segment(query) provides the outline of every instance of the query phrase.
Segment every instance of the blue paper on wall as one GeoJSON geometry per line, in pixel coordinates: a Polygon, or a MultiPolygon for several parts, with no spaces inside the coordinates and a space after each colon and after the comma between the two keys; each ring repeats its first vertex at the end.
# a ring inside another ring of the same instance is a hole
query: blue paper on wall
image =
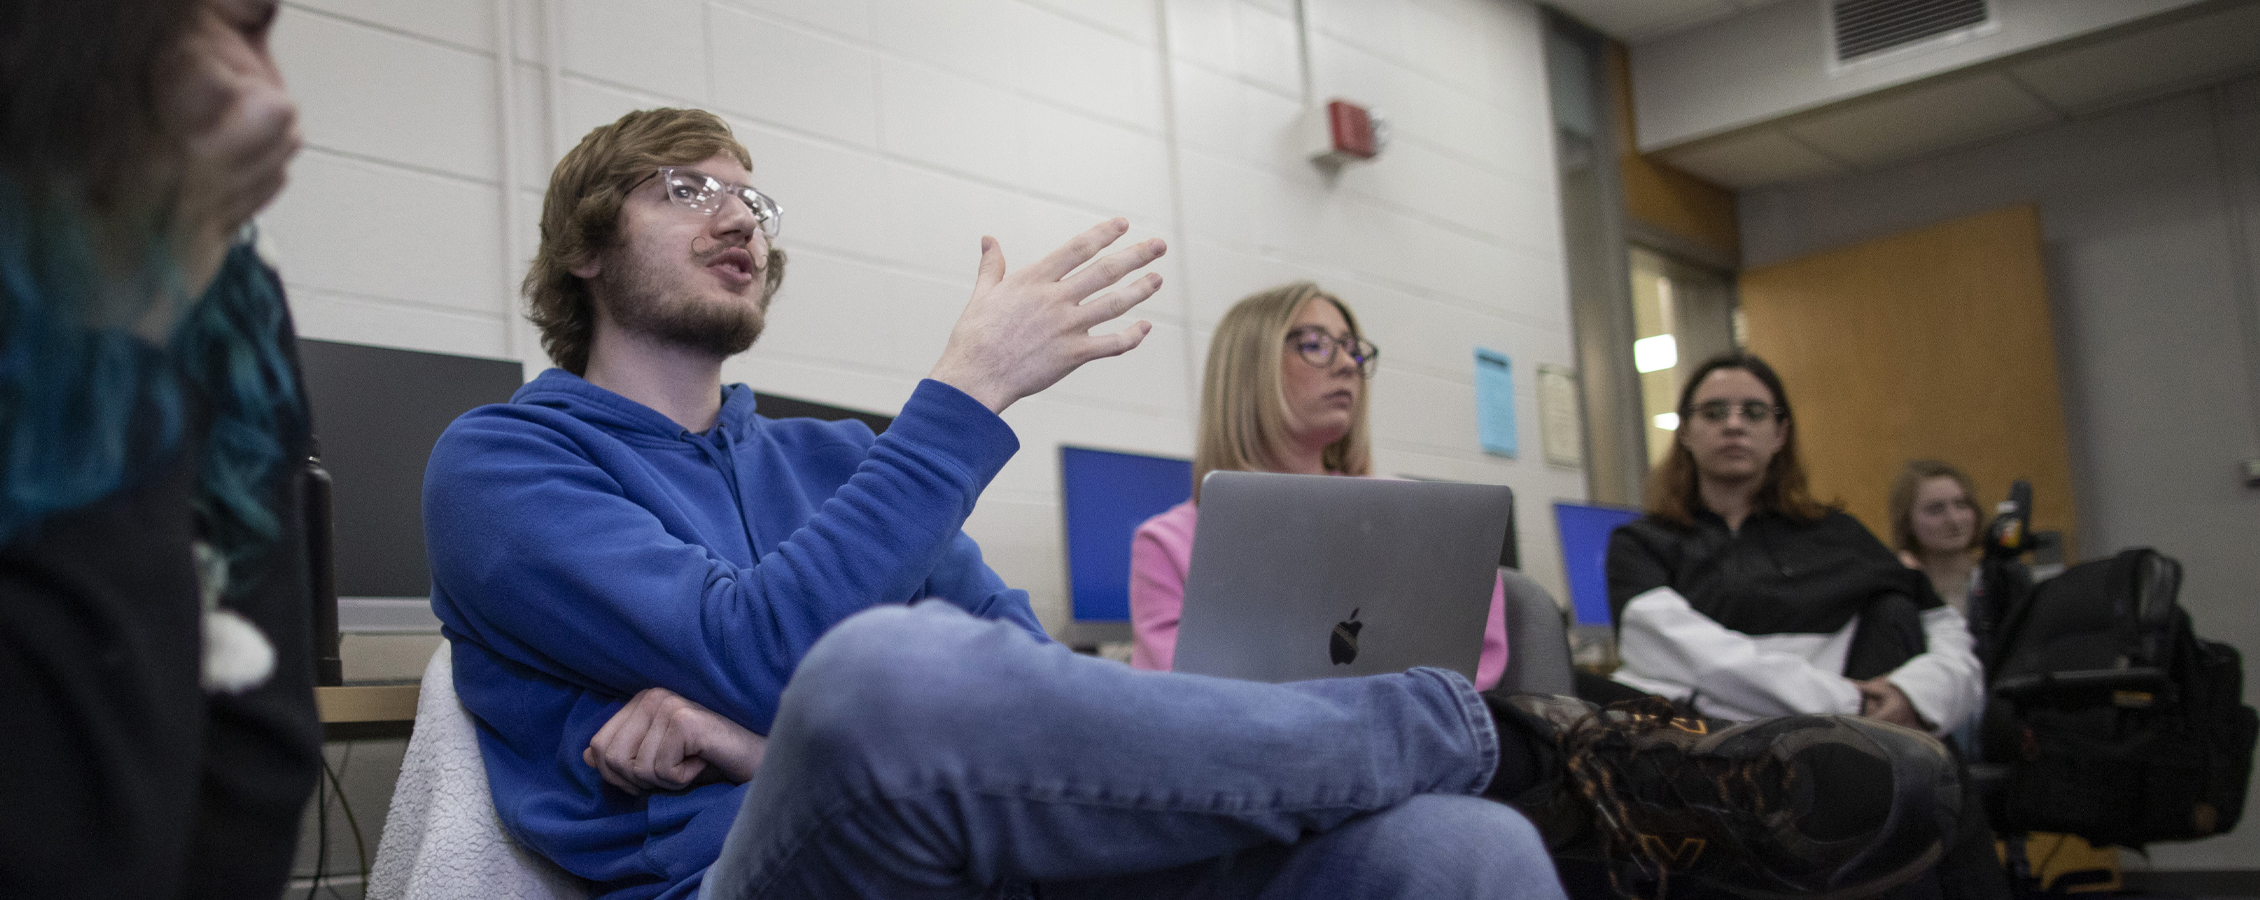
{"type": "Polygon", "coordinates": [[[1479,346],[1475,351],[1475,396],[1477,408],[1479,439],[1484,452],[1512,458],[1517,454],[1515,399],[1511,374],[1511,362],[1508,355],[1479,346]]]}

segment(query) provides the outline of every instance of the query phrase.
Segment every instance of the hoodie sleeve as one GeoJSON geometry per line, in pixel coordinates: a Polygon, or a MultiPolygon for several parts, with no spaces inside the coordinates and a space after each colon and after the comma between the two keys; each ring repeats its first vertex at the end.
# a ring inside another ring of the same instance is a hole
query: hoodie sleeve
{"type": "Polygon", "coordinates": [[[768,731],[780,692],[809,646],[839,620],[876,604],[967,588],[954,602],[1005,609],[1005,617],[1035,630],[1024,595],[1005,589],[959,530],[981,491],[1019,445],[1003,421],[954,388],[926,380],[848,480],[808,520],[750,567],[739,567],[673,535],[631,492],[669,489],[632,465],[602,466],[587,430],[575,430],[552,410],[516,404],[477,411],[454,424],[435,447],[426,475],[425,518],[436,611],[450,628],[519,665],[605,695],[624,698],[652,685],[667,687],[759,732],[768,731]]]}
{"type": "Polygon", "coordinates": [[[926,582],[922,596],[945,600],[966,609],[975,616],[1011,622],[1029,632],[1041,642],[1049,642],[1050,638],[1033,612],[1026,591],[1007,587],[1000,576],[985,564],[981,551],[971,537],[959,531],[950,542],[949,548],[926,582]]]}

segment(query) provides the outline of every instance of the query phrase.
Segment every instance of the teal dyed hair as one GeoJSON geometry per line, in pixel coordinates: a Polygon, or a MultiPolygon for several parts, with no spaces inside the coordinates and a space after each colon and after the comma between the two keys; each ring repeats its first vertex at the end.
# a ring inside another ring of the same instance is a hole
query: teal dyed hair
{"type": "Polygon", "coordinates": [[[297,380],[292,330],[279,281],[246,241],[233,247],[214,282],[175,330],[170,352],[192,388],[202,396],[209,419],[195,501],[209,541],[232,562],[231,592],[248,586],[253,580],[244,576],[285,531],[277,515],[278,493],[294,483],[284,475],[307,454],[308,413],[297,380]]]}
{"type": "MultiPolygon", "coordinates": [[[[161,344],[135,331],[155,303],[182,305],[173,269],[153,250],[143,270],[154,277],[103,278],[83,217],[68,205],[31,202],[0,178],[0,406],[0,542],[12,542],[52,514],[93,503],[154,476],[192,441],[183,440],[193,408],[207,428],[193,501],[209,540],[235,563],[256,560],[284,532],[275,514],[275,492],[307,423],[292,364],[287,313],[278,282],[245,243],[232,248],[212,286],[181,311],[161,344]]],[[[234,578],[232,586],[246,587],[252,579],[234,578]]]]}
{"type": "Polygon", "coordinates": [[[7,540],[52,513],[93,502],[123,486],[133,456],[161,456],[179,441],[177,384],[165,374],[165,353],[131,331],[132,310],[121,305],[98,276],[94,250],[74,209],[58,203],[31,204],[7,182],[0,182],[0,335],[0,540],[7,540]],[[129,447],[129,429],[140,431],[141,453],[129,447]],[[146,406],[156,414],[138,421],[133,412],[146,406]]]}

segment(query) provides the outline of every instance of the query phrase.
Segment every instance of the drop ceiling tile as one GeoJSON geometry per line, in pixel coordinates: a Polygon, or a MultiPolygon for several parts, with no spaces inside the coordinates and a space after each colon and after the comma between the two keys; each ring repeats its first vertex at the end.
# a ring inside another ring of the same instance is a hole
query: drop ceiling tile
{"type": "Polygon", "coordinates": [[[1661,152],[1660,156],[1672,165],[1727,187],[1742,189],[1780,182],[1798,181],[1850,173],[1851,169],[1771,127],[1751,130],[1661,152]]]}
{"type": "Polygon", "coordinates": [[[2244,5],[2225,11],[2165,25],[2095,45],[2078,48],[2009,68],[2015,77],[2057,107],[2077,114],[2260,68],[2260,5],[2244,5]]]}
{"type": "Polygon", "coordinates": [[[2005,77],[1983,73],[1871,98],[1783,124],[1784,130],[1828,154],[1867,170],[1922,154],[2034,128],[2057,120],[2060,116],[2005,77]]]}

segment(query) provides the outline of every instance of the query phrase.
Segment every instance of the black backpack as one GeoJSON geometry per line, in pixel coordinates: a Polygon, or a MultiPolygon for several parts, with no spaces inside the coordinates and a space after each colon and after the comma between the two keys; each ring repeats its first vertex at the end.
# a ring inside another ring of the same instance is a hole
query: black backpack
{"type": "Polygon", "coordinates": [[[2235,648],[2195,637],[2189,616],[2176,602],[2181,576],[2178,562],[2144,547],[2073,567],[2039,585],[1999,585],[1992,593],[1999,608],[1983,650],[1991,691],[1980,734],[1984,760],[2006,770],[2006,777],[1987,793],[1995,828],[2005,832],[2051,831],[2081,835],[2096,845],[2142,846],[2153,841],[2194,839],[2230,831],[2241,817],[2260,719],[2242,700],[2242,663],[2235,648]]]}

